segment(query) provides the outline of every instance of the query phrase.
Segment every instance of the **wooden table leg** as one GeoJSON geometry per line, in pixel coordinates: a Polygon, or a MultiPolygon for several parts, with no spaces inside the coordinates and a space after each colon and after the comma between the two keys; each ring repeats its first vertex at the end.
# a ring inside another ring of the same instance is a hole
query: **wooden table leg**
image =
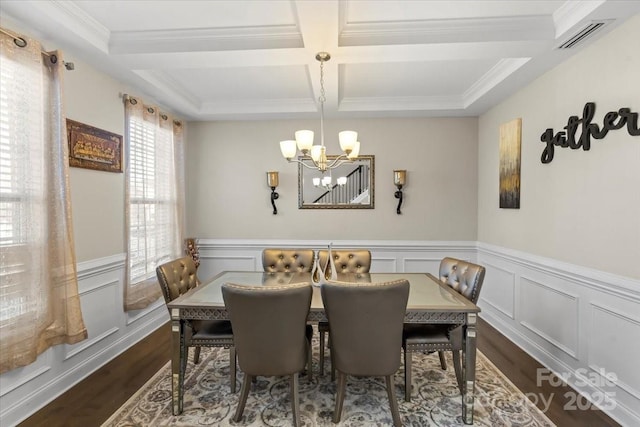
{"type": "Polygon", "coordinates": [[[477,313],[468,313],[466,325],[464,327],[463,362],[463,385],[462,408],[462,416],[465,424],[473,424],[474,398],[475,377],[476,355],[476,333],[477,313]]]}
{"type": "Polygon", "coordinates": [[[172,409],[173,415],[178,415],[182,413],[183,409],[183,388],[186,360],[184,340],[184,327],[180,317],[179,309],[171,309],[171,316],[172,340],[172,355],[171,359],[172,375],[172,409]]]}

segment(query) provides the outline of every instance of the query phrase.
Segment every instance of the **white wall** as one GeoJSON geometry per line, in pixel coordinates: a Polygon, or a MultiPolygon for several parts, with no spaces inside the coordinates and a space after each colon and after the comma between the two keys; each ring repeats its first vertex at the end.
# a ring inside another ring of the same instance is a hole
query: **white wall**
{"type": "Polygon", "coordinates": [[[635,355],[640,354],[640,192],[640,136],[629,136],[626,128],[612,131],[602,140],[593,140],[590,152],[557,147],[552,163],[542,165],[540,158],[544,146],[539,137],[548,128],[561,131],[570,115],[581,116],[585,102],[596,102],[596,112],[593,122],[602,126],[604,114],[625,107],[640,113],[640,58],[637,47],[640,36],[640,16],[636,16],[481,116],[479,120],[478,262],[488,268],[480,300],[481,316],[543,364],[564,377],[588,399],[624,425],[640,425],[640,372],[635,355]],[[499,125],[518,117],[522,117],[521,209],[500,209],[498,195],[499,125]],[[613,375],[617,378],[611,385],[605,375],[613,375]]]}
{"type": "Polygon", "coordinates": [[[279,141],[292,138],[295,130],[312,129],[319,135],[319,120],[215,122],[191,122],[188,129],[187,166],[187,233],[201,238],[298,239],[335,240],[339,239],[426,240],[476,240],[477,172],[477,120],[473,118],[434,118],[430,119],[374,119],[330,120],[325,123],[325,139],[329,154],[338,154],[337,134],[340,130],[351,129],[359,131],[361,154],[375,155],[375,209],[356,210],[298,209],[297,165],[287,163],[280,153],[279,141]],[[396,214],[397,201],[394,197],[393,169],[407,169],[407,178],[401,215],[396,214]],[[280,176],[278,214],[273,216],[270,201],[270,190],[265,182],[267,170],[279,170],[280,176]]]}

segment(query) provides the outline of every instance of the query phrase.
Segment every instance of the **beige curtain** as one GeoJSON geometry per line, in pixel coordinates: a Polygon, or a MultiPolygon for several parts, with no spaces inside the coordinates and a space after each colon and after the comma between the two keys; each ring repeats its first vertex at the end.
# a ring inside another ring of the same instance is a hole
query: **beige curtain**
{"type": "Polygon", "coordinates": [[[158,299],[162,294],[156,278],[155,270],[157,266],[181,256],[181,244],[184,233],[184,167],[183,142],[184,128],[183,124],[154,106],[145,105],[141,99],[125,95],[125,103],[127,152],[126,175],[126,224],[128,248],[127,255],[127,284],[125,288],[125,310],[142,309],[158,299]]]}
{"type": "Polygon", "coordinates": [[[2,166],[0,170],[0,341],[0,373],[33,363],[39,354],[51,346],[63,343],[74,344],[87,338],[87,332],[82,318],[78,289],[68,178],[68,149],[62,100],[63,60],[60,52],[42,53],[39,42],[26,37],[16,38],[0,33],[0,143],[2,166]]]}

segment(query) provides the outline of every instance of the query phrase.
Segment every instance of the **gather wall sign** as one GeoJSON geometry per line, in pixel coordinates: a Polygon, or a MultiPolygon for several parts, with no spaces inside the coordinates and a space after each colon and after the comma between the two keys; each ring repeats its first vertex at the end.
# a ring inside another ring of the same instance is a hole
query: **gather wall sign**
{"type": "Polygon", "coordinates": [[[605,114],[603,120],[602,128],[592,122],[595,112],[595,103],[589,102],[584,105],[582,117],[574,116],[570,116],[563,131],[559,131],[554,134],[553,128],[549,128],[541,135],[540,140],[546,144],[541,156],[541,162],[544,164],[549,163],[553,160],[555,146],[566,148],[576,149],[583,148],[584,152],[590,150],[591,146],[591,136],[595,139],[603,139],[610,130],[615,130],[620,129],[626,125],[627,130],[630,135],[635,136],[640,135],[640,130],[638,126],[638,112],[632,112],[630,108],[621,108],[617,111],[611,111],[605,114]],[[581,125],[581,135],[576,139],[576,132],[581,125]]]}

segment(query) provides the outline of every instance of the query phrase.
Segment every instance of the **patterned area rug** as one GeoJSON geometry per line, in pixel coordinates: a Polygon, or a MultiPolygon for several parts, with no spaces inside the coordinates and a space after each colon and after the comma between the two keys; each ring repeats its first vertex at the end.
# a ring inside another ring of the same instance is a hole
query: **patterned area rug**
{"type": "MultiPolygon", "coordinates": [[[[238,392],[231,395],[229,385],[229,350],[202,348],[200,364],[194,365],[190,354],[185,378],[184,411],[180,416],[172,416],[170,366],[166,365],[104,423],[102,427],[143,426],[292,426],[288,377],[259,378],[252,388],[240,423],[233,423],[232,418],[236,409],[243,373],[238,372],[238,392]]],[[[448,352],[448,370],[441,370],[437,354],[413,353],[413,394],[411,403],[404,402],[403,366],[395,376],[396,392],[403,426],[462,426],[460,393],[457,387],[450,352],[448,352]]],[[[473,425],[480,426],[553,426],[549,419],[522,393],[483,355],[478,352],[476,378],[476,395],[473,425]]],[[[349,378],[340,426],[391,426],[392,422],[385,385],[383,378],[349,378]]],[[[332,422],[336,385],[331,379],[327,354],[324,377],[317,376],[318,366],[314,366],[314,379],[310,384],[304,375],[299,380],[301,417],[304,426],[336,426],[332,422]]],[[[318,343],[315,339],[314,361],[318,360],[318,343]]]]}

